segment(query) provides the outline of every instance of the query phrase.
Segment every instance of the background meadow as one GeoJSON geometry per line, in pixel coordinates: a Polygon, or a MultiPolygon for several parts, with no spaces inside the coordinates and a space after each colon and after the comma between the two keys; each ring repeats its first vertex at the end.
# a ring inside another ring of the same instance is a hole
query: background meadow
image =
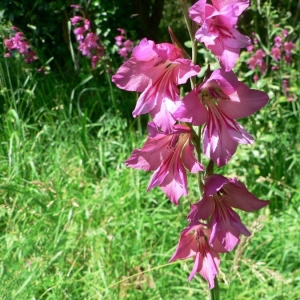
{"type": "MultiPolygon", "coordinates": [[[[176,208],[157,187],[148,194],[146,190],[150,177],[150,173],[126,168],[124,162],[134,148],[141,147],[146,138],[147,117],[133,119],[131,115],[138,95],[118,90],[109,80],[123,60],[119,55],[114,37],[118,35],[118,28],[125,28],[128,38],[135,42],[146,36],[159,42],[168,41],[167,26],[171,26],[182,43],[189,40],[177,1],[126,1],[126,8],[123,1],[78,1],[106,49],[106,54],[95,69],[91,69],[89,59],[80,55],[69,20],[75,14],[66,1],[48,2],[44,0],[34,2],[27,0],[21,4],[17,1],[2,1],[0,5],[0,42],[9,37],[11,24],[21,29],[40,59],[28,64],[18,54],[8,58],[4,57],[5,49],[1,46],[0,63],[0,268],[0,299],[192,299],[206,299],[208,293],[207,284],[197,275],[191,283],[186,280],[193,264],[190,260],[167,264],[178,242],[179,232],[187,226],[186,217],[190,204],[198,200],[196,177],[191,175],[189,179],[189,195],[176,208]],[[36,71],[42,67],[44,72],[36,71]]],[[[270,205],[261,211],[242,215],[242,219],[252,233],[252,237],[244,238],[234,252],[223,255],[219,277],[222,299],[277,299],[300,299],[300,143],[300,78],[299,74],[300,56],[299,28],[300,10],[298,1],[253,1],[241,19],[239,29],[255,41],[253,52],[243,51],[235,72],[248,86],[266,91],[270,98],[268,105],[255,115],[240,121],[257,140],[253,146],[241,146],[228,166],[222,170],[230,177],[236,176],[247,185],[249,190],[262,199],[270,199],[270,205]],[[295,43],[290,62],[285,61],[283,45],[278,60],[274,59],[274,38],[280,35],[285,42],[295,43]],[[249,62],[260,48],[264,51],[264,70],[256,61],[251,68],[249,62]],[[283,30],[289,31],[287,36],[283,36],[283,30]]],[[[211,62],[212,69],[216,67],[210,54],[199,46],[199,59],[204,73],[206,63],[211,62]]]]}

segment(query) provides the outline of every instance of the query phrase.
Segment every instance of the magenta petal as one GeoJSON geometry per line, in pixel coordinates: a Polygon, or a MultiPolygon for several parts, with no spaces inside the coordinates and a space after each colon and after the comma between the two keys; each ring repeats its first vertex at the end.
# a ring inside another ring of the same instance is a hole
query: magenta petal
{"type": "Polygon", "coordinates": [[[266,200],[261,200],[259,199],[254,195],[248,191],[244,184],[236,180],[232,183],[227,184],[223,187],[227,195],[228,196],[226,200],[229,204],[230,206],[249,212],[256,210],[258,210],[268,205],[270,201],[266,200]]]}
{"type": "MultiPolygon", "coordinates": [[[[204,84],[201,88],[209,87],[213,83],[211,82],[216,82],[218,86],[216,86],[217,88],[221,88],[222,92],[226,95],[228,95],[232,94],[237,90],[240,85],[240,82],[239,82],[237,77],[236,76],[232,71],[226,72],[222,69],[218,69],[214,71],[213,72],[209,78],[204,84]]],[[[227,102],[227,100],[224,101],[217,99],[218,103],[221,102],[219,103],[227,102]]],[[[214,85],[212,86],[215,87],[214,85]]]]}
{"type": "Polygon", "coordinates": [[[157,135],[159,134],[159,129],[156,124],[152,121],[150,123],[149,121],[147,126],[149,137],[153,138],[157,135]]]}
{"type": "Polygon", "coordinates": [[[247,36],[243,35],[233,28],[230,29],[232,36],[233,37],[226,37],[223,41],[225,47],[234,48],[245,48],[251,45],[251,39],[247,36]]]}
{"type": "Polygon", "coordinates": [[[163,99],[159,99],[156,103],[156,105],[150,112],[150,114],[153,119],[153,120],[164,132],[169,133],[172,131],[173,126],[176,122],[176,120],[173,115],[172,112],[176,111],[177,107],[180,105],[180,101],[174,101],[170,100],[167,98],[163,99]]]}
{"type": "Polygon", "coordinates": [[[226,184],[230,183],[231,181],[231,180],[221,175],[217,174],[213,174],[205,178],[204,191],[205,195],[207,196],[211,196],[221,190],[222,187],[226,184]]]}
{"type": "Polygon", "coordinates": [[[209,225],[212,229],[209,242],[211,247],[216,239],[218,239],[227,251],[231,251],[236,245],[239,241],[239,235],[243,234],[250,237],[250,233],[247,229],[242,223],[240,218],[236,212],[229,206],[227,202],[227,197],[225,201],[225,199],[218,202],[220,200],[217,200],[215,210],[210,221],[209,225]]]}
{"type": "Polygon", "coordinates": [[[171,138],[167,136],[161,134],[153,138],[149,138],[144,145],[143,149],[135,149],[132,153],[130,157],[125,162],[126,166],[137,169],[141,169],[146,171],[155,170],[159,167],[162,161],[168,156],[169,150],[167,150],[167,146],[171,138]]]}
{"type": "Polygon", "coordinates": [[[126,61],[118,70],[116,74],[112,77],[112,81],[121,89],[132,91],[143,92],[147,87],[151,90],[150,86],[164,74],[165,66],[161,63],[161,59],[157,58],[150,61],[139,61],[132,57],[126,61]]]}
{"type": "Polygon", "coordinates": [[[219,108],[232,118],[236,119],[239,118],[243,118],[251,115],[266,105],[269,99],[268,95],[265,92],[248,88],[244,83],[240,82],[239,86],[235,92],[229,96],[230,101],[219,101],[219,108]]]}
{"type": "Polygon", "coordinates": [[[205,123],[207,119],[207,110],[204,105],[200,102],[200,100],[198,96],[197,88],[195,88],[182,99],[182,103],[180,107],[173,113],[174,118],[183,122],[189,122],[193,124],[194,125],[201,125],[205,123]]]}
{"type": "Polygon", "coordinates": [[[177,70],[177,75],[175,72],[174,76],[178,77],[177,78],[176,82],[179,84],[183,84],[187,82],[187,80],[193,76],[195,76],[200,72],[200,68],[198,65],[194,65],[191,60],[187,59],[180,58],[176,59],[175,63],[178,62],[179,64],[177,70]]]}
{"type": "Polygon", "coordinates": [[[194,5],[190,7],[189,11],[189,15],[191,19],[197,23],[202,24],[204,21],[206,16],[205,15],[206,4],[206,0],[198,0],[194,5]]]}
{"type": "Polygon", "coordinates": [[[143,39],[142,39],[138,46],[136,46],[133,50],[133,55],[137,60],[142,61],[149,61],[153,59],[157,58],[157,54],[154,49],[155,47],[155,43],[152,41],[145,38],[143,39]]]}
{"type": "Polygon", "coordinates": [[[201,27],[197,30],[195,34],[195,38],[200,42],[204,43],[208,48],[209,45],[213,45],[215,44],[215,40],[218,36],[218,33],[210,30],[211,26],[212,20],[207,20],[209,21],[204,22],[201,27]]]}
{"type": "Polygon", "coordinates": [[[227,7],[227,6],[235,4],[233,7],[234,12],[235,12],[234,16],[239,16],[249,5],[249,0],[212,0],[213,5],[220,11],[227,7]]]}
{"type": "Polygon", "coordinates": [[[192,173],[196,173],[204,170],[204,166],[201,164],[199,162],[195,157],[194,154],[194,147],[191,143],[189,140],[183,150],[182,155],[182,160],[185,167],[192,173]]]}
{"type": "Polygon", "coordinates": [[[209,115],[209,119],[203,133],[203,144],[204,152],[206,156],[214,161],[219,167],[227,164],[232,156],[236,151],[238,143],[232,139],[224,123],[220,122],[211,112],[209,115]]]}
{"type": "Polygon", "coordinates": [[[202,255],[198,252],[195,258],[194,267],[188,279],[190,282],[194,276],[196,272],[200,273],[201,277],[202,276],[208,281],[210,289],[214,288],[214,279],[218,272],[218,268],[220,263],[220,260],[218,254],[216,253],[211,249],[207,249],[207,252],[202,255]]]}
{"type": "Polygon", "coordinates": [[[202,220],[207,220],[212,214],[215,208],[215,204],[213,199],[211,197],[203,196],[203,198],[199,201],[192,205],[191,208],[190,212],[188,215],[188,220],[193,220],[197,221],[201,219],[202,220]]]}
{"type": "Polygon", "coordinates": [[[156,170],[153,174],[149,183],[147,190],[148,191],[153,188],[162,184],[162,183],[165,179],[169,173],[170,172],[172,176],[173,174],[173,166],[172,161],[173,157],[170,153],[166,160],[163,161],[163,162],[156,170]]]}
{"type": "Polygon", "coordinates": [[[233,140],[241,144],[252,144],[254,143],[254,139],[253,136],[248,133],[239,123],[232,119],[226,119],[226,123],[228,132],[229,134],[232,139],[233,140]]]}
{"type": "Polygon", "coordinates": [[[232,48],[225,46],[222,40],[223,39],[217,38],[215,41],[214,45],[207,45],[207,46],[211,51],[218,59],[222,68],[224,68],[226,72],[231,71],[235,64],[239,56],[240,50],[239,48],[232,48]]]}
{"type": "Polygon", "coordinates": [[[163,191],[167,196],[170,200],[170,201],[176,205],[180,204],[179,203],[179,198],[183,195],[187,196],[186,195],[188,194],[187,187],[186,173],[185,169],[179,161],[177,165],[173,164],[160,186],[163,191]],[[172,167],[177,169],[172,171],[172,167]]]}
{"type": "Polygon", "coordinates": [[[196,241],[193,236],[193,235],[188,234],[184,234],[184,231],[182,231],[180,236],[180,240],[174,253],[170,259],[169,262],[171,262],[178,259],[184,259],[189,258],[196,255],[197,250],[197,246],[196,241]]]}

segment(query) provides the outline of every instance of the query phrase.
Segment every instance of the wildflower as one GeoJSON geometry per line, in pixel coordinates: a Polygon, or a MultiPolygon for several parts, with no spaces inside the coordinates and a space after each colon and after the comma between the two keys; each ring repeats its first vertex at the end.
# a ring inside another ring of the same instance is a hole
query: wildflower
{"type": "Polygon", "coordinates": [[[123,47],[119,49],[118,53],[121,57],[126,58],[128,55],[127,49],[124,47],[123,47]]]}
{"type": "Polygon", "coordinates": [[[237,208],[247,212],[251,212],[262,208],[269,204],[269,201],[264,201],[259,199],[247,190],[244,184],[240,182],[235,178],[229,179],[221,175],[214,174],[205,178],[204,189],[204,194],[202,199],[196,203],[192,205],[188,218],[195,220],[206,220],[211,217],[208,225],[212,230],[209,241],[209,244],[212,246],[217,238],[227,251],[231,251],[239,241],[240,234],[247,236],[251,235],[247,228],[243,225],[239,216],[232,208],[237,208]]]}
{"type": "Polygon", "coordinates": [[[280,36],[276,36],[274,39],[275,46],[278,48],[280,48],[282,43],[282,37],[280,36]]]}
{"type": "Polygon", "coordinates": [[[212,5],[206,4],[206,0],[199,0],[190,8],[189,12],[191,19],[200,25],[200,27],[195,34],[195,38],[199,41],[204,43],[218,59],[222,67],[226,71],[230,71],[234,66],[239,56],[240,49],[249,46],[251,42],[250,38],[238,32],[236,26],[239,15],[249,6],[249,0],[243,0],[239,1],[237,0],[231,1],[217,0],[213,0],[212,5]]]}
{"type": "Polygon", "coordinates": [[[126,33],[126,31],[125,30],[121,28],[117,28],[118,32],[119,30],[121,35],[125,35],[126,33]]]}
{"type": "Polygon", "coordinates": [[[182,125],[174,125],[172,132],[168,134],[159,131],[156,125],[152,121],[148,125],[148,129],[150,136],[147,140],[142,149],[135,149],[126,163],[128,167],[145,170],[146,171],[155,171],[151,178],[147,191],[159,185],[172,203],[178,205],[178,199],[183,195],[188,195],[186,169],[193,173],[204,170],[204,167],[198,162],[194,156],[194,147],[191,142],[192,136],[191,130],[187,127],[182,125]]]}
{"type": "Polygon", "coordinates": [[[173,115],[178,120],[185,122],[190,122],[194,125],[200,125],[205,124],[203,135],[203,147],[205,155],[220,166],[227,164],[229,160],[235,152],[238,144],[252,144],[255,139],[234,119],[242,118],[249,116],[266,105],[269,96],[264,92],[248,88],[245,84],[239,81],[232,71],[228,72],[219,69],[214,71],[208,79],[203,82],[200,86],[196,86],[193,90],[182,99],[182,104],[173,115]]]}
{"type": "Polygon", "coordinates": [[[281,56],[281,52],[280,48],[274,47],[273,46],[270,53],[273,59],[273,60],[277,61],[280,60],[281,56]]]}
{"type": "Polygon", "coordinates": [[[186,259],[194,256],[194,266],[192,270],[188,279],[189,281],[192,280],[196,273],[198,273],[208,281],[210,289],[214,288],[214,279],[217,274],[220,263],[220,259],[218,253],[226,252],[226,250],[217,240],[212,246],[208,244],[207,240],[210,235],[210,230],[205,228],[200,222],[192,222],[188,227],[181,231],[180,235],[180,239],[176,249],[173,255],[169,261],[170,262],[174,261],[178,259],[186,259]]]}
{"type": "Polygon", "coordinates": [[[294,50],[295,48],[295,44],[292,42],[285,42],[284,45],[284,50],[287,56],[291,56],[293,48],[294,50]]]}
{"type": "Polygon", "coordinates": [[[70,19],[71,20],[71,24],[74,26],[75,25],[83,20],[84,20],[84,18],[80,16],[75,16],[70,19]]]}
{"type": "Polygon", "coordinates": [[[70,7],[80,10],[81,10],[81,6],[79,5],[71,4],[70,7]]]}
{"type": "Polygon", "coordinates": [[[248,53],[252,53],[254,49],[254,45],[251,45],[247,47],[247,49],[248,53]]]}
{"type": "Polygon", "coordinates": [[[247,63],[249,68],[250,69],[254,70],[257,66],[259,68],[261,73],[263,74],[266,72],[267,68],[267,66],[264,60],[264,58],[266,55],[266,54],[262,49],[258,49],[248,61],[247,63]]]}
{"type": "Polygon", "coordinates": [[[291,102],[296,100],[296,99],[295,95],[291,94],[290,92],[290,88],[289,79],[283,79],[282,83],[282,87],[283,93],[287,98],[288,101],[291,102]]]}
{"type": "Polygon", "coordinates": [[[134,117],[143,114],[149,113],[152,117],[157,126],[161,127],[162,131],[167,132],[171,132],[172,128],[176,121],[172,114],[176,110],[180,103],[179,90],[177,86],[186,82],[190,77],[194,76],[200,71],[200,67],[193,64],[191,60],[183,58],[181,50],[173,45],[168,43],[156,44],[151,40],[143,39],[133,50],[132,56],[119,68],[116,74],[112,77],[112,81],[120,88],[124,90],[142,92],[139,98],[133,113],[134,117]]]}
{"type": "MultiPolygon", "coordinates": [[[[91,64],[92,68],[95,68],[98,62],[104,54],[104,47],[99,41],[99,37],[94,33],[90,31],[90,21],[87,19],[80,16],[76,16],[70,19],[73,26],[78,25],[73,31],[79,44],[78,49],[84,56],[91,58],[91,64]]],[[[79,9],[81,8],[74,5],[70,6],[79,9]]]]}
{"type": "Polygon", "coordinates": [[[115,37],[116,43],[116,45],[120,47],[122,45],[122,41],[124,38],[124,36],[120,35],[119,35],[115,37]]]}
{"type": "Polygon", "coordinates": [[[283,36],[286,37],[288,36],[289,32],[289,30],[285,29],[282,31],[283,36]]]}
{"type": "Polygon", "coordinates": [[[5,39],[4,41],[4,45],[7,49],[8,51],[9,52],[5,54],[5,57],[10,57],[12,52],[15,51],[19,52],[25,61],[26,63],[30,63],[38,58],[37,57],[35,53],[35,52],[30,49],[30,46],[28,42],[21,31],[16,27],[11,28],[16,32],[14,36],[9,39],[5,39]]]}
{"type": "Polygon", "coordinates": [[[133,48],[133,42],[131,40],[127,39],[123,44],[127,52],[131,52],[133,48]]]}

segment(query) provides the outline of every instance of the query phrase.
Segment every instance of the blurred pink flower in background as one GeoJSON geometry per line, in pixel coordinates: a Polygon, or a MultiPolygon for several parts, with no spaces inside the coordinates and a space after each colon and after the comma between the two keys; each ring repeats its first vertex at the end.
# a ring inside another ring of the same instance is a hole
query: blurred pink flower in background
{"type": "Polygon", "coordinates": [[[280,60],[281,56],[281,52],[280,48],[274,47],[273,46],[270,53],[274,61],[276,61],[280,60]]]}
{"type": "Polygon", "coordinates": [[[280,48],[282,43],[282,37],[280,36],[276,36],[274,39],[274,43],[277,48],[280,48]]]}
{"type": "MultiPolygon", "coordinates": [[[[94,69],[99,61],[104,55],[105,49],[103,45],[99,41],[99,36],[95,33],[90,31],[90,21],[87,19],[80,16],[75,16],[71,18],[71,24],[74,26],[78,26],[72,31],[75,35],[76,39],[79,43],[78,49],[82,54],[84,56],[88,56],[91,60],[91,65],[93,69],[94,69]]],[[[77,5],[72,5],[70,6],[77,9],[81,9],[81,7],[77,5]]]]}
{"type": "Polygon", "coordinates": [[[35,53],[35,52],[30,49],[30,47],[29,43],[22,32],[16,27],[12,27],[12,28],[15,32],[14,36],[8,39],[4,39],[4,45],[7,49],[8,51],[9,52],[5,53],[5,57],[10,57],[13,52],[14,51],[19,52],[25,61],[26,63],[30,63],[38,58],[35,53]]]}
{"type": "Polygon", "coordinates": [[[127,60],[128,55],[130,54],[133,49],[134,45],[133,41],[127,39],[125,30],[121,28],[117,28],[118,31],[122,34],[115,37],[116,43],[116,44],[119,48],[118,53],[122,58],[123,56],[124,61],[127,60]]]}

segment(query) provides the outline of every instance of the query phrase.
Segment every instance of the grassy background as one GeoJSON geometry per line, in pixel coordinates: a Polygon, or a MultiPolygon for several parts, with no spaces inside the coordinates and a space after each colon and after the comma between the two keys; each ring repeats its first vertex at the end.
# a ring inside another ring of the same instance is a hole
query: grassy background
{"type": "MultiPolygon", "coordinates": [[[[146,138],[145,125],[147,118],[132,120],[127,113],[132,111],[137,95],[119,91],[109,84],[110,73],[106,71],[96,78],[95,73],[72,74],[38,74],[17,60],[0,58],[0,131],[0,279],[0,299],[174,299],[205,299],[208,295],[207,284],[198,275],[189,283],[187,278],[193,264],[191,260],[167,264],[177,245],[180,230],[187,226],[186,217],[190,204],[198,200],[195,175],[189,177],[189,195],[181,200],[180,206],[176,207],[170,203],[163,193],[157,188],[147,193],[146,188],[151,175],[144,172],[125,168],[124,162],[134,148],[141,147],[146,138]]],[[[300,289],[300,208],[300,144],[300,112],[299,101],[300,79],[298,75],[299,61],[299,40],[292,65],[282,66],[281,72],[265,74],[257,83],[253,83],[252,76],[245,67],[246,57],[242,57],[237,70],[239,77],[252,87],[265,90],[270,96],[270,103],[254,116],[241,121],[248,131],[256,137],[256,143],[252,146],[239,146],[238,151],[228,166],[219,171],[230,177],[237,175],[258,198],[271,200],[270,206],[259,212],[241,214],[242,219],[252,233],[251,238],[243,238],[234,252],[223,255],[219,277],[222,299],[300,299],[300,289]],[[297,99],[293,102],[288,102],[281,89],[281,82],[287,75],[290,80],[291,90],[297,99]]]]}

